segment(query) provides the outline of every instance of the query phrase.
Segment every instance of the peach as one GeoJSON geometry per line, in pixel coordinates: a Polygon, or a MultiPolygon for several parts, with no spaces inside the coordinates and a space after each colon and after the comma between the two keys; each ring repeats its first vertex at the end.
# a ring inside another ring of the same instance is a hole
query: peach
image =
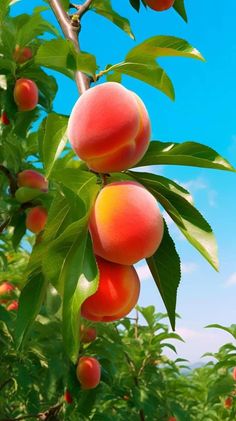
{"type": "Polygon", "coordinates": [[[64,399],[66,403],[71,404],[73,403],[73,400],[71,395],[68,389],[66,389],[64,395],[64,399]]]}
{"type": "Polygon", "coordinates": [[[163,219],[155,199],[141,184],[130,181],[123,181],[119,182],[114,182],[105,186],[98,195],[91,213],[89,225],[95,253],[107,260],[117,263],[127,265],[131,265],[144,258],[152,256],[159,246],[161,242],[163,234],[163,219]]]}
{"type": "Polygon", "coordinates": [[[175,0],[144,0],[147,5],[152,9],[156,11],[163,11],[168,9],[172,7],[174,3],[175,0]]]}
{"type": "Polygon", "coordinates": [[[150,138],[150,122],[148,114],[144,104],[138,96],[118,83],[114,82],[108,82],[97,86],[86,91],[78,100],[75,105],[69,118],[68,131],[68,137],[74,150],[79,157],[86,162],[90,169],[97,172],[106,173],[125,170],[129,168],[138,162],[142,158],[148,147],[150,138]]]}
{"type": "Polygon", "coordinates": [[[13,58],[17,63],[22,64],[26,62],[32,58],[33,54],[32,55],[32,50],[28,47],[21,47],[18,45],[17,44],[13,53],[13,58]]]}
{"type": "Polygon", "coordinates": [[[12,301],[7,307],[7,311],[18,310],[18,301],[16,300],[12,301]]]}
{"type": "Polygon", "coordinates": [[[117,320],[127,315],[133,308],[136,304],[139,296],[140,288],[140,282],[137,274],[134,268],[131,266],[120,265],[115,263],[109,262],[97,257],[97,261],[100,275],[98,288],[95,293],[84,301],[81,308],[81,315],[88,320],[106,322],[117,320]]]}
{"type": "Polygon", "coordinates": [[[167,420],[170,421],[177,421],[175,417],[171,417],[167,420]]]}
{"type": "Polygon", "coordinates": [[[230,409],[231,408],[233,403],[233,398],[231,397],[227,397],[229,398],[226,398],[224,402],[224,406],[226,409],[230,409]]]}
{"type": "Polygon", "coordinates": [[[6,112],[4,110],[1,115],[1,123],[4,125],[8,125],[10,124],[10,120],[9,120],[6,112]]]}
{"type": "Polygon", "coordinates": [[[17,104],[19,111],[28,111],[32,110],[37,106],[38,102],[38,88],[34,81],[33,81],[29,79],[19,78],[16,82],[14,89],[14,99],[16,104],[17,104]]]}
{"type": "Polygon", "coordinates": [[[88,343],[92,342],[96,339],[97,335],[96,329],[92,327],[87,327],[83,325],[81,325],[80,330],[80,334],[81,342],[84,343],[88,343]]]}
{"type": "Polygon", "coordinates": [[[8,294],[15,289],[15,286],[10,283],[7,281],[3,282],[0,286],[0,295],[3,295],[8,294]]]}
{"type": "Polygon", "coordinates": [[[48,182],[43,175],[36,171],[32,170],[25,170],[17,174],[17,183],[19,187],[26,187],[38,189],[42,191],[47,192],[48,190],[48,182]]]}
{"type": "Polygon", "coordinates": [[[47,220],[47,211],[45,208],[41,207],[35,207],[31,209],[30,209],[27,215],[26,220],[26,227],[31,231],[37,234],[43,230],[46,224],[47,220]]]}
{"type": "Polygon", "coordinates": [[[82,389],[92,389],[96,387],[100,382],[101,372],[101,367],[99,363],[96,358],[85,356],[80,358],[77,366],[76,373],[78,379],[81,384],[82,389]]]}
{"type": "Polygon", "coordinates": [[[232,375],[234,380],[236,381],[236,366],[233,370],[233,371],[232,375]]]}

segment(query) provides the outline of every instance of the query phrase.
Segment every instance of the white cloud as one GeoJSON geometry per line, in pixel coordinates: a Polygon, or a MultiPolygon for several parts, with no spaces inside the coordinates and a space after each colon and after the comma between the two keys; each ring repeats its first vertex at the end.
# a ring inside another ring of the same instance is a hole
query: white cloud
{"type": "Polygon", "coordinates": [[[207,184],[205,180],[201,177],[197,177],[196,179],[189,180],[185,182],[179,182],[178,180],[174,180],[177,181],[175,182],[181,185],[184,188],[188,190],[195,190],[193,191],[205,189],[207,188],[207,184]]]}
{"type": "Polygon", "coordinates": [[[227,280],[226,279],[225,286],[231,287],[230,286],[236,285],[236,272],[235,272],[231,274],[227,280]]]}
{"type": "Polygon", "coordinates": [[[162,173],[164,167],[160,165],[156,166],[152,165],[154,166],[145,166],[134,168],[132,168],[132,171],[140,172],[144,172],[157,174],[157,175],[162,173]]]}
{"type": "Polygon", "coordinates": [[[185,262],[181,263],[181,272],[184,274],[190,274],[194,272],[198,269],[198,265],[196,263],[192,262],[185,262]]]}

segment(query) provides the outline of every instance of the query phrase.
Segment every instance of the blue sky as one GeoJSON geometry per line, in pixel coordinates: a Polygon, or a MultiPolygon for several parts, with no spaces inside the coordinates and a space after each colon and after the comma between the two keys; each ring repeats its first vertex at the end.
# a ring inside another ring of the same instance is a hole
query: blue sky
{"type": "MultiPolygon", "coordinates": [[[[143,99],[149,112],[152,123],[152,139],[166,141],[197,141],[212,147],[236,166],[236,33],[235,25],[236,7],[235,0],[228,1],[227,6],[221,2],[210,0],[186,1],[189,22],[187,26],[173,10],[161,13],[143,9],[139,15],[129,6],[128,0],[113,0],[113,6],[119,13],[129,18],[137,41],[132,41],[127,35],[103,18],[91,12],[84,17],[81,38],[81,49],[96,55],[98,64],[103,68],[109,63],[113,64],[122,61],[129,49],[151,36],[158,35],[172,35],[184,38],[200,51],[206,59],[206,64],[195,60],[178,58],[162,58],[160,62],[174,82],[176,93],[176,99],[174,103],[158,91],[151,87],[128,77],[123,78],[124,85],[133,90],[143,99]]],[[[169,227],[182,261],[182,281],[179,288],[177,310],[181,317],[177,322],[177,328],[187,343],[177,346],[179,353],[192,361],[197,361],[204,352],[217,350],[218,345],[231,340],[230,336],[221,331],[202,329],[206,324],[215,323],[229,325],[236,322],[236,228],[235,219],[236,211],[235,188],[236,176],[232,173],[210,170],[169,166],[155,169],[161,174],[173,179],[187,187],[194,196],[196,206],[206,218],[214,230],[219,245],[220,273],[216,273],[190,245],[183,238],[173,224],[169,221],[169,227]]],[[[62,113],[69,114],[77,97],[77,90],[74,82],[58,74],[59,91],[55,103],[55,111],[62,113]]],[[[138,270],[143,279],[140,306],[154,304],[158,312],[164,310],[159,294],[145,267],[141,262],[138,270]]],[[[46,4],[40,0],[21,0],[12,7],[13,14],[32,11],[33,7],[46,4]]],[[[52,12],[46,12],[45,17],[55,22],[52,12]]]]}

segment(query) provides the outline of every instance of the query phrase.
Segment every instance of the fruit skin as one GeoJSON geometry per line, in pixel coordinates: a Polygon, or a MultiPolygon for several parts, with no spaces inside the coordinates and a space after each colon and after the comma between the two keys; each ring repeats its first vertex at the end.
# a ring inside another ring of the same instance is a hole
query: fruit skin
{"type": "Polygon", "coordinates": [[[68,389],[66,389],[64,395],[64,399],[66,403],[71,404],[73,403],[73,400],[71,395],[68,389]]]}
{"type": "Polygon", "coordinates": [[[38,102],[38,88],[34,81],[27,79],[21,78],[16,81],[16,82],[13,93],[15,102],[17,104],[19,111],[28,111],[32,110],[37,106],[38,102]]]}
{"type": "Polygon", "coordinates": [[[25,170],[17,174],[17,183],[19,187],[26,187],[38,189],[44,192],[48,192],[48,182],[44,176],[38,172],[34,170],[25,170]]]}
{"type": "Polygon", "coordinates": [[[7,307],[7,311],[18,310],[18,301],[16,300],[12,301],[7,307]]]}
{"type": "Polygon", "coordinates": [[[113,182],[105,186],[98,195],[91,213],[89,225],[95,253],[107,260],[120,264],[131,265],[144,258],[152,256],[159,246],[162,239],[164,226],[163,219],[155,199],[143,186],[138,183],[130,181],[113,182]]]}
{"type": "Polygon", "coordinates": [[[233,370],[233,371],[232,375],[234,380],[236,381],[236,366],[233,370]]]}
{"type": "Polygon", "coordinates": [[[140,289],[140,282],[137,274],[135,270],[132,266],[127,266],[109,262],[97,257],[98,268],[100,273],[99,284],[97,291],[83,302],[81,309],[81,315],[88,320],[102,322],[109,322],[120,319],[128,314],[136,304],[138,300],[140,289]]]}
{"type": "Polygon", "coordinates": [[[229,398],[226,398],[224,402],[224,406],[226,409],[230,409],[232,406],[233,401],[232,397],[227,397],[229,398]]]}
{"type": "Polygon", "coordinates": [[[97,335],[97,332],[95,328],[91,327],[87,327],[83,325],[81,325],[80,328],[80,334],[81,342],[84,343],[88,343],[92,342],[96,339],[97,335]]]}
{"type": "Polygon", "coordinates": [[[84,356],[79,359],[79,361],[77,366],[76,373],[77,377],[83,389],[92,389],[96,387],[100,383],[101,371],[101,367],[99,363],[96,358],[84,356]]]}
{"type": "Polygon", "coordinates": [[[170,421],[177,421],[175,417],[171,417],[167,420],[170,421]]]}
{"type": "Polygon", "coordinates": [[[26,62],[32,58],[33,54],[32,55],[32,50],[28,47],[21,47],[18,45],[17,44],[13,53],[13,58],[17,63],[22,64],[26,62]]]}
{"type": "Polygon", "coordinates": [[[0,286],[0,295],[3,295],[8,294],[15,289],[15,286],[10,283],[7,281],[5,282],[3,282],[0,286]]]}
{"type": "Polygon", "coordinates": [[[8,125],[10,124],[10,120],[9,120],[6,112],[4,110],[1,115],[1,123],[4,125],[8,125]]]}
{"type": "Polygon", "coordinates": [[[35,207],[31,209],[30,209],[27,215],[26,220],[26,227],[31,231],[37,234],[43,230],[46,224],[47,218],[47,211],[45,208],[41,207],[35,207]]]}
{"type": "Polygon", "coordinates": [[[106,173],[128,169],[135,164],[142,158],[148,147],[150,138],[150,122],[148,114],[144,104],[138,96],[118,83],[114,82],[109,82],[96,86],[86,91],[79,99],[76,103],[69,118],[68,131],[68,137],[74,150],[78,156],[86,162],[90,169],[99,172],[106,173]]]}
{"type": "Polygon", "coordinates": [[[174,3],[175,0],[144,0],[147,5],[152,9],[156,11],[163,11],[168,9],[172,7],[174,3]]]}

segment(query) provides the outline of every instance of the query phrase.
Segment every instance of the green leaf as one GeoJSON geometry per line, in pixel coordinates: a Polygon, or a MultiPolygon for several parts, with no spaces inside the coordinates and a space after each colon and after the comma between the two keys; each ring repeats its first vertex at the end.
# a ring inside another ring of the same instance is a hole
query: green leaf
{"type": "Polygon", "coordinates": [[[133,8],[138,12],[139,12],[140,8],[140,0],[129,0],[130,3],[133,8]]]}
{"type": "Polygon", "coordinates": [[[184,0],[175,0],[173,7],[174,7],[174,8],[177,12],[183,19],[186,23],[188,21],[185,7],[184,0]]]}
{"type": "Polygon", "coordinates": [[[201,60],[204,60],[201,54],[197,49],[193,47],[186,41],[180,38],[175,37],[171,36],[155,36],[146,40],[129,51],[125,59],[126,62],[143,63],[153,63],[158,57],[176,56],[193,58],[201,60]]]}
{"type": "Polygon", "coordinates": [[[180,260],[173,241],[169,234],[167,227],[165,223],[164,234],[161,244],[155,254],[151,257],[147,259],[147,263],[160,293],[168,313],[168,314],[173,331],[175,328],[175,323],[176,301],[177,291],[180,281],[181,276],[180,265],[180,260]]]}
{"type": "Polygon", "coordinates": [[[42,160],[44,165],[46,177],[49,177],[54,165],[55,161],[59,157],[65,146],[67,142],[67,132],[68,117],[64,116],[54,113],[50,113],[47,117],[42,127],[43,135],[41,140],[42,144],[41,146],[42,156],[42,160]]]}
{"type": "MultiPolygon", "coordinates": [[[[164,70],[156,63],[139,63],[123,62],[110,67],[105,72],[114,72],[116,78],[117,73],[121,75],[124,74],[133,77],[142,81],[158,89],[164,93],[173,100],[175,98],[175,94],[173,85],[170,79],[164,70]]],[[[111,75],[109,81],[113,76],[111,75]]],[[[114,81],[114,75],[113,78],[114,81]]]]}
{"type": "Polygon", "coordinates": [[[24,46],[37,37],[44,34],[45,32],[58,36],[58,30],[51,24],[46,20],[45,20],[41,17],[40,13],[35,13],[31,15],[23,15],[27,17],[27,21],[22,25],[19,28],[17,35],[17,43],[22,46],[24,46]]]}
{"type": "Polygon", "coordinates": [[[211,325],[207,325],[206,328],[215,328],[223,330],[227,332],[233,336],[235,340],[236,338],[236,324],[233,324],[229,327],[223,326],[219,324],[209,324],[211,325]]]}
{"type": "Polygon", "coordinates": [[[175,416],[177,419],[177,421],[192,421],[192,419],[189,414],[189,412],[183,409],[179,404],[180,403],[175,402],[171,402],[170,406],[171,410],[171,411],[175,416]]]}
{"type": "Polygon", "coordinates": [[[96,73],[96,59],[93,55],[83,52],[78,53],[75,48],[71,41],[60,38],[55,40],[51,40],[43,43],[39,48],[35,57],[35,63],[42,66],[47,67],[60,72],[73,79],[74,77],[74,73],[77,69],[81,71],[92,76],[96,73]]]}
{"type": "Polygon", "coordinates": [[[43,276],[40,274],[31,278],[22,291],[19,300],[19,306],[17,314],[16,324],[15,331],[15,341],[18,349],[21,348],[32,325],[41,308],[42,303],[46,292],[47,282],[43,276]]]}
{"type": "Polygon", "coordinates": [[[18,215],[17,221],[15,225],[13,234],[12,239],[12,245],[16,251],[22,239],[25,234],[26,230],[25,221],[25,217],[26,219],[25,213],[21,214],[18,215]]]}
{"type": "Polygon", "coordinates": [[[11,73],[13,75],[15,74],[16,64],[15,62],[5,58],[1,58],[0,56],[0,74],[3,75],[11,73]]]}
{"type": "Polygon", "coordinates": [[[217,247],[214,235],[210,226],[207,222],[195,207],[181,195],[167,187],[166,183],[162,183],[162,179],[154,174],[129,172],[132,176],[135,179],[145,186],[153,195],[157,199],[177,225],[183,234],[187,239],[203,256],[217,271],[218,267],[217,247]]]}
{"type": "Polygon", "coordinates": [[[217,169],[231,171],[236,171],[230,163],[219,155],[218,153],[209,147],[195,142],[173,143],[169,142],[151,141],[145,156],[134,166],[137,167],[155,165],[178,165],[217,169]]]}
{"type": "Polygon", "coordinates": [[[60,280],[64,285],[63,310],[63,333],[64,343],[68,354],[72,362],[76,363],[78,357],[79,345],[79,324],[80,308],[82,304],[88,297],[96,292],[98,285],[98,271],[93,251],[92,244],[90,237],[87,237],[84,231],[81,231],[77,236],[66,257],[60,276],[61,280],[60,280]]]}
{"type": "Polygon", "coordinates": [[[208,393],[208,402],[212,402],[219,401],[219,397],[222,396],[226,396],[233,390],[234,386],[234,379],[230,376],[221,376],[221,378],[216,380],[214,384],[209,388],[208,393]]]}
{"type": "Polygon", "coordinates": [[[0,15],[0,25],[1,27],[2,23],[4,20],[9,11],[9,8],[10,0],[1,0],[0,15]]]}
{"type": "Polygon", "coordinates": [[[93,0],[91,8],[98,14],[99,14],[111,21],[125,32],[134,40],[134,36],[131,29],[130,24],[127,18],[121,16],[116,12],[113,9],[110,0],[93,0]]]}

